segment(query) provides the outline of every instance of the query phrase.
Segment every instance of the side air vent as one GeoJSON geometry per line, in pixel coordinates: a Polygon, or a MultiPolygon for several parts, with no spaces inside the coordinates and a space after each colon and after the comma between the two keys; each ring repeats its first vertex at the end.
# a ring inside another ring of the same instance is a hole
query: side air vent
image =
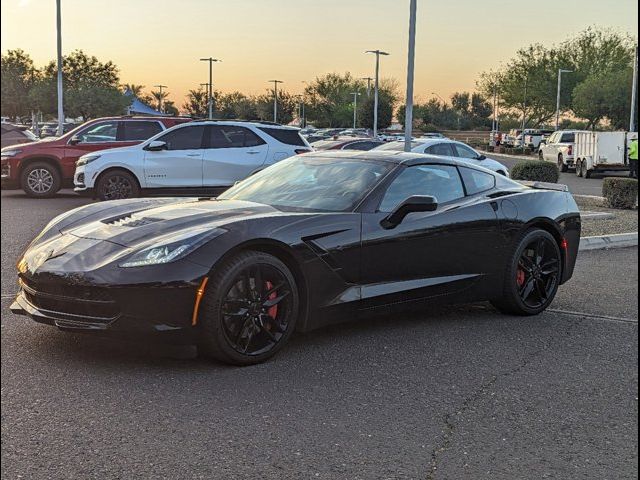
{"type": "Polygon", "coordinates": [[[139,227],[151,224],[160,221],[159,219],[149,218],[135,218],[130,214],[122,216],[103,220],[103,223],[110,226],[128,227],[132,228],[139,227]]]}

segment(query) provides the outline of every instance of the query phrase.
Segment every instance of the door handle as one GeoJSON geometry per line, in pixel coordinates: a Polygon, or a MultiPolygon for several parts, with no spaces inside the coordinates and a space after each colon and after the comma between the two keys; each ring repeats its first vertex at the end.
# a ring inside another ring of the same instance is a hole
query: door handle
{"type": "Polygon", "coordinates": [[[247,154],[254,155],[261,153],[258,151],[248,151],[247,154]]]}
{"type": "Polygon", "coordinates": [[[187,154],[188,157],[197,157],[201,156],[201,154],[187,154]]]}

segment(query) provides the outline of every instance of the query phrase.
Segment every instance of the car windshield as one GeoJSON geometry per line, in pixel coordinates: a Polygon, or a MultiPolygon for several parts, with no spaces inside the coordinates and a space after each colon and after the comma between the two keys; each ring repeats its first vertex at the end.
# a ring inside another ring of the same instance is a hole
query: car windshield
{"type": "Polygon", "coordinates": [[[366,195],[395,165],[387,163],[344,158],[336,159],[308,156],[299,156],[281,162],[268,168],[240,183],[219,197],[222,200],[238,200],[265,204],[281,208],[338,212],[351,211],[366,195]]]}

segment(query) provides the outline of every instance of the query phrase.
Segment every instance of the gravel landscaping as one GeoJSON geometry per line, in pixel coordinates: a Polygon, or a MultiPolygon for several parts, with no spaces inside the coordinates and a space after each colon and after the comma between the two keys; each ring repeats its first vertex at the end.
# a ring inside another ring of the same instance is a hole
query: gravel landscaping
{"type": "Polygon", "coordinates": [[[582,212],[604,212],[612,214],[616,218],[584,218],[583,224],[582,237],[638,232],[638,210],[624,210],[608,208],[601,199],[576,196],[576,200],[582,212]]]}

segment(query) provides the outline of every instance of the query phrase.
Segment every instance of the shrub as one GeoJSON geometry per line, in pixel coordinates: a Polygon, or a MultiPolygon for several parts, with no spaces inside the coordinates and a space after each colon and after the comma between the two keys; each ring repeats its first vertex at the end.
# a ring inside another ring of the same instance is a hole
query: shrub
{"type": "Polygon", "coordinates": [[[559,170],[556,164],[532,160],[528,161],[520,162],[512,168],[511,175],[514,180],[538,181],[552,183],[557,183],[559,179],[559,170]]]}
{"type": "Polygon", "coordinates": [[[605,178],[603,185],[603,195],[606,199],[609,206],[613,208],[626,209],[635,209],[637,205],[639,187],[638,186],[638,180],[629,178],[605,178]]]}
{"type": "Polygon", "coordinates": [[[507,153],[506,152],[506,147],[502,146],[500,146],[498,150],[498,153],[503,154],[507,153]]]}
{"type": "Polygon", "coordinates": [[[491,153],[495,152],[496,147],[494,146],[488,146],[487,148],[486,146],[486,151],[491,153]]]}

